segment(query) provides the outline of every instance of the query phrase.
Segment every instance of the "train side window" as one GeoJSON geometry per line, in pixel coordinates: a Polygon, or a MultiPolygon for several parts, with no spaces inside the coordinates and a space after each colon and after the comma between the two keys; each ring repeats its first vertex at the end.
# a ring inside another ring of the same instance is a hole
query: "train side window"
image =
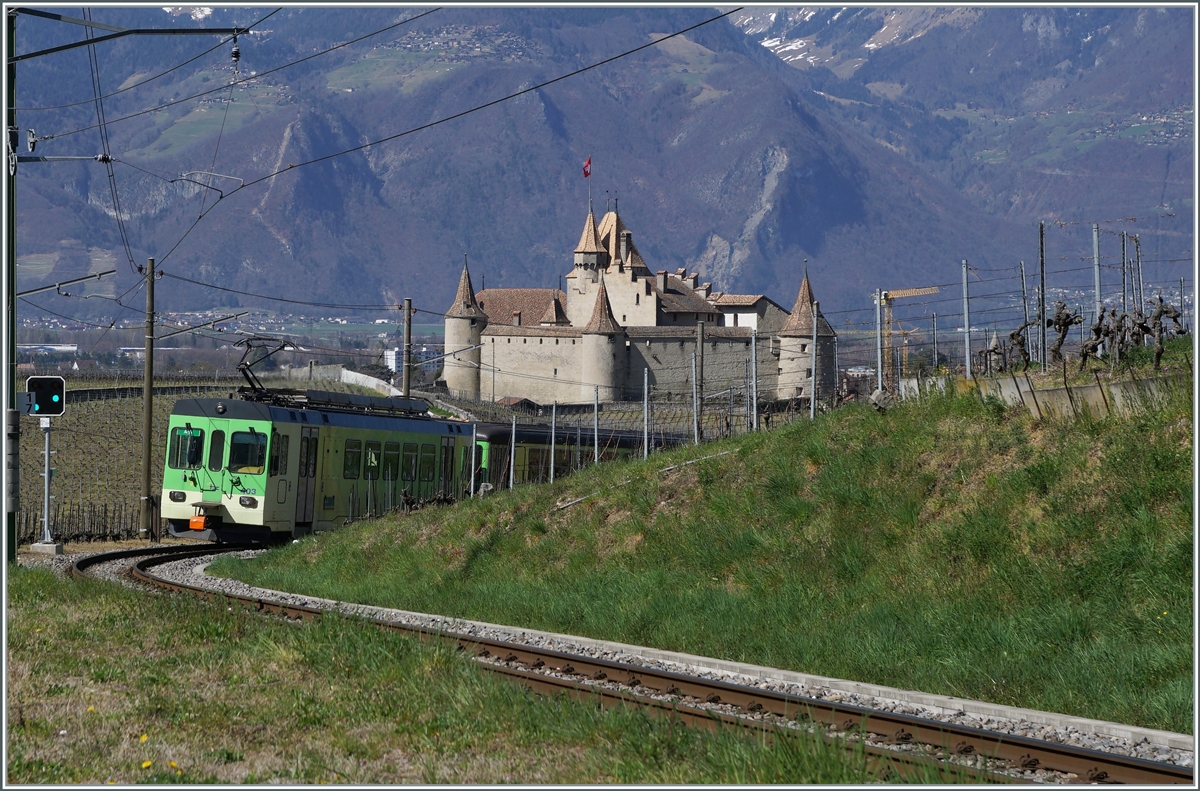
{"type": "Polygon", "coordinates": [[[310,443],[308,470],[307,477],[314,478],[316,474],[318,459],[318,437],[312,437],[310,443]]]}
{"type": "Polygon", "coordinates": [[[208,464],[209,471],[218,471],[222,468],[224,459],[224,448],[225,432],[222,430],[214,430],[211,435],[208,464]]]}
{"type": "Polygon", "coordinates": [[[420,465],[420,482],[430,482],[434,480],[436,472],[436,446],[431,444],[422,444],[421,448],[420,465]]]}
{"type": "Polygon", "coordinates": [[[414,481],[416,476],[418,453],[418,445],[415,443],[405,443],[403,449],[402,481],[414,481]]]}
{"type": "Polygon", "coordinates": [[[174,469],[200,469],[202,465],[203,441],[204,430],[189,426],[185,427],[175,427],[171,432],[168,456],[168,466],[174,469]]]}
{"type": "Polygon", "coordinates": [[[359,479],[362,450],[362,440],[350,439],[345,440],[344,465],[343,477],[346,479],[359,479]]]}
{"type": "Polygon", "coordinates": [[[364,471],[364,478],[368,480],[376,480],[379,478],[381,455],[381,443],[378,441],[367,441],[364,471]]]}
{"type": "Polygon", "coordinates": [[[271,440],[269,476],[287,475],[287,459],[289,448],[289,437],[272,430],[271,440]]]}
{"type": "Polygon", "coordinates": [[[298,467],[299,477],[306,477],[306,472],[308,467],[309,449],[309,438],[305,436],[301,437],[298,467]]]}
{"type": "Polygon", "coordinates": [[[228,468],[231,473],[248,474],[261,474],[265,468],[267,448],[267,435],[261,432],[257,432],[252,429],[246,432],[233,432],[230,441],[230,447],[228,468]]]}
{"type": "Polygon", "coordinates": [[[383,469],[382,476],[385,481],[390,482],[394,482],[398,479],[399,471],[400,445],[396,442],[388,442],[384,444],[383,455],[383,469]]]}

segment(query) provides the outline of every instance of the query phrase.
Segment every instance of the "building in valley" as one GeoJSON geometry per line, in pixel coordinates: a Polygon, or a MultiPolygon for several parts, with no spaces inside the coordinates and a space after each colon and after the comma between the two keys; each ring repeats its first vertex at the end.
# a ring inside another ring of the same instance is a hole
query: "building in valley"
{"type": "Polygon", "coordinates": [[[602,402],[641,398],[645,376],[653,393],[691,394],[694,354],[697,381],[705,393],[744,387],[756,352],[759,399],[809,399],[813,384],[814,355],[818,397],[833,393],[836,386],[836,334],[819,310],[806,273],[791,313],[764,295],[717,293],[695,273],[650,271],[617,211],[608,211],[599,223],[589,210],[564,290],[539,288],[494,288],[475,292],[465,262],[454,303],[445,314],[445,361],[442,383],[456,396],[487,401],[521,397],[537,403],[590,403],[597,394],[602,402]],[[814,319],[818,343],[812,344],[814,319]]]}

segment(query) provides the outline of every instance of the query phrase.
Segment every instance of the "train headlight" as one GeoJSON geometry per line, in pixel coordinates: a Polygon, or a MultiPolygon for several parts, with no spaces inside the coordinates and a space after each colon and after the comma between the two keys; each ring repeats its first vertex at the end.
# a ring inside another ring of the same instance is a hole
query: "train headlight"
{"type": "Polygon", "coordinates": [[[247,496],[241,496],[239,499],[239,505],[246,508],[256,508],[258,503],[257,499],[255,497],[247,496]]]}
{"type": "Polygon", "coordinates": [[[224,403],[218,402],[214,410],[219,414],[225,414],[226,410],[224,403]]]}
{"type": "Polygon", "coordinates": [[[183,502],[186,498],[185,492],[181,491],[170,491],[169,495],[169,499],[173,502],[183,502]]]}

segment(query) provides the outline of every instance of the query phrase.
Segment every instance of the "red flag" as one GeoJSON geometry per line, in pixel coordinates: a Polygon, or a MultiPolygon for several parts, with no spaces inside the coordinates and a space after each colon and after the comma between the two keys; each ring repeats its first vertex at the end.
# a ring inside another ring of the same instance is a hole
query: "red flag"
{"type": "Polygon", "coordinates": [[[591,170],[591,159],[590,156],[583,165],[583,176],[586,178],[590,176],[591,170]]]}

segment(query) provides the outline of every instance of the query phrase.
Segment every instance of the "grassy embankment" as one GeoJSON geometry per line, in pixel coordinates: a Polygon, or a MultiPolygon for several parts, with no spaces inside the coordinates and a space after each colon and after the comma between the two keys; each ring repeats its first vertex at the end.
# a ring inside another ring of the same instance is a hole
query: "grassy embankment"
{"type": "Polygon", "coordinates": [[[269,552],[251,561],[222,560],[213,570],[265,587],[622,641],[833,676],[1191,733],[1192,729],[1192,407],[1190,389],[1178,388],[1165,402],[1131,417],[1036,423],[1026,411],[968,395],[904,404],[882,415],[857,406],[767,432],[585,471],[549,486],[531,486],[445,509],[363,523],[269,552]],[[664,473],[667,466],[722,450],[730,454],[664,473]],[[555,504],[595,493],[590,499],[558,512],[555,504]]]}
{"type": "Polygon", "coordinates": [[[586,702],[542,698],[490,675],[450,649],[334,618],[298,625],[180,596],[150,596],[102,581],[71,581],[44,570],[10,569],[8,611],[8,783],[197,783],[201,782],[486,783],[864,783],[863,756],[810,738],[781,740],[772,747],[730,730],[714,734],[649,720],[638,710],[602,710],[586,702]]]}

